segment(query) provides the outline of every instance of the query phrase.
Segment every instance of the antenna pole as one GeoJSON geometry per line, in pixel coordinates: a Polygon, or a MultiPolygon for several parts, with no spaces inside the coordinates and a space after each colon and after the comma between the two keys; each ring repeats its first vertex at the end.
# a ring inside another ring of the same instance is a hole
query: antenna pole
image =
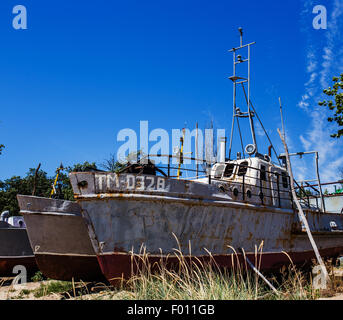
{"type": "Polygon", "coordinates": [[[250,50],[250,46],[248,46],[248,109],[249,119],[251,130],[253,142],[256,148],[256,154],[258,151],[255,134],[253,120],[250,105],[251,105],[250,98],[250,91],[251,93],[250,82],[251,78],[250,71],[250,61],[251,57],[250,50]]]}
{"type": "Polygon", "coordinates": [[[182,138],[180,138],[181,147],[180,150],[180,156],[178,169],[177,174],[177,180],[179,180],[181,175],[181,170],[180,172],[181,166],[181,165],[183,162],[183,148],[184,144],[185,132],[186,128],[183,128],[182,132],[183,132],[182,138]]]}
{"type": "MultiPolygon", "coordinates": [[[[234,128],[236,113],[236,83],[237,82],[233,81],[233,114],[231,132],[230,138],[229,153],[229,158],[231,161],[231,156],[232,142],[233,138],[234,128]]],[[[236,63],[235,65],[236,58],[236,54],[234,50],[233,52],[233,77],[236,77],[236,63]]]]}
{"type": "Polygon", "coordinates": [[[239,30],[240,34],[240,45],[242,48],[243,44],[243,30],[240,26],[239,30]]]}
{"type": "Polygon", "coordinates": [[[284,140],[285,138],[285,130],[283,117],[282,108],[281,97],[279,97],[280,113],[281,119],[282,129],[284,140]]]}
{"type": "MultiPolygon", "coordinates": [[[[240,39],[240,46],[229,50],[229,51],[233,53],[233,76],[228,78],[233,81],[233,115],[231,133],[230,139],[229,154],[229,159],[231,159],[231,152],[235,121],[235,117],[249,118],[251,132],[253,143],[255,147],[255,153],[258,153],[256,138],[253,121],[254,113],[251,109],[250,93],[251,91],[250,85],[251,75],[250,63],[251,57],[251,45],[255,44],[255,42],[250,43],[243,45],[243,29],[239,27],[240,39]],[[247,81],[248,85],[247,104],[248,112],[242,112],[237,106],[236,101],[237,89],[237,85],[246,83],[247,81]],[[248,67],[247,76],[241,77],[236,75],[236,65],[244,62],[248,62],[248,67]],[[248,56],[246,59],[236,53],[246,47],[248,51],[248,56]]],[[[237,121],[238,124],[238,118],[237,121]]]]}

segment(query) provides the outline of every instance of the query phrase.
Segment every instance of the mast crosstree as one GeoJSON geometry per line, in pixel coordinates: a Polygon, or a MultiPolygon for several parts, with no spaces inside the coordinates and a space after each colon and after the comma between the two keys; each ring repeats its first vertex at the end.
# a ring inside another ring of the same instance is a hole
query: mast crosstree
{"type": "Polygon", "coordinates": [[[255,114],[252,108],[250,97],[251,93],[251,87],[250,83],[251,79],[251,70],[250,66],[251,58],[251,46],[257,42],[252,42],[247,44],[243,44],[243,29],[239,27],[240,37],[240,46],[232,49],[228,51],[233,53],[233,76],[228,78],[233,82],[233,113],[231,133],[230,137],[229,154],[229,159],[231,159],[232,143],[233,138],[235,121],[237,121],[237,124],[239,132],[243,155],[244,156],[245,152],[251,155],[257,154],[258,150],[255,132],[253,119],[255,114]],[[248,118],[249,120],[253,144],[248,144],[244,150],[244,147],[239,122],[239,118],[248,118]],[[247,112],[243,112],[237,105],[237,86],[241,86],[246,100],[247,108],[247,112]],[[237,65],[242,63],[247,63],[247,70],[246,75],[242,76],[238,75],[237,69],[237,65]],[[241,53],[243,49],[247,50],[247,58],[244,58],[241,53]],[[247,92],[245,91],[245,84],[247,87],[247,92]]]}

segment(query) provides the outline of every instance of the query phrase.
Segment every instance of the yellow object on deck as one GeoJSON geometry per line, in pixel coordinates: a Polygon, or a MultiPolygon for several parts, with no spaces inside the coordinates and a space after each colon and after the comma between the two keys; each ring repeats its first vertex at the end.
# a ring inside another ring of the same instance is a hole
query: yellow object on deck
{"type": "Polygon", "coordinates": [[[56,171],[57,171],[56,177],[54,181],[54,185],[53,183],[52,188],[50,195],[50,199],[55,193],[56,195],[56,189],[55,189],[58,179],[60,171],[64,169],[62,162],[59,168],[58,167],[56,171]]]}
{"type": "Polygon", "coordinates": [[[183,135],[181,139],[180,140],[181,144],[180,153],[179,165],[178,167],[177,178],[179,181],[180,175],[181,163],[183,163],[183,149],[185,134],[185,128],[183,128],[182,133],[183,131],[183,135]]]}

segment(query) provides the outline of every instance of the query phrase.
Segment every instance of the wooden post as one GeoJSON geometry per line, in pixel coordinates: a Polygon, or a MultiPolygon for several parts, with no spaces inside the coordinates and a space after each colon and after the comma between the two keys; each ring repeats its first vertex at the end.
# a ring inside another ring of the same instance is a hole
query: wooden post
{"type": "Polygon", "coordinates": [[[321,183],[319,173],[319,166],[318,162],[319,156],[317,151],[315,154],[316,168],[316,172],[319,188],[320,195],[321,201],[321,210],[324,214],[326,210],[325,205],[324,197],[323,196],[321,183]]]}
{"type": "Polygon", "coordinates": [[[326,284],[330,279],[326,268],[321,257],[316,244],[311,233],[307,220],[304,214],[301,206],[297,198],[296,193],[294,187],[294,181],[290,160],[287,145],[284,138],[279,129],[277,129],[278,132],[284,146],[285,150],[287,164],[287,168],[290,178],[290,184],[293,197],[294,200],[298,209],[298,214],[300,221],[304,224],[307,234],[312,246],[316,256],[318,262],[321,268],[324,278],[325,282],[325,286],[327,285],[326,284]]]}
{"type": "Polygon", "coordinates": [[[171,157],[172,156],[168,155],[168,179],[170,176],[170,161],[171,157]]]}
{"type": "Polygon", "coordinates": [[[243,247],[242,249],[241,247],[239,251],[243,254],[243,255],[249,265],[256,274],[270,287],[273,291],[275,293],[278,295],[279,295],[279,293],[276,289],[263,275],[252,263],[245,254],[243,247]]]}
{"type": "Polygon", "coordinates": [[[35,172],[34,181],[33,189],[32,194],[32,196],[35,196],[36,188],[36,182],[39,169],[40,169],[41,164],[40,162],[35,172]]]}

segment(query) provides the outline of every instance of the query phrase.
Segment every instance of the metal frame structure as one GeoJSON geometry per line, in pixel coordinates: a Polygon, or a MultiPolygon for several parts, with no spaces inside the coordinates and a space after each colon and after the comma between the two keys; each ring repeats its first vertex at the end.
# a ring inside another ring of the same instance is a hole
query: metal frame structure
{"type": "Polygon", "coordinates": [[[229,154],[229,159],[231,159],[232,142],[233,138],[234,128],[236,117],[242,147],[243,155],[245,158],[244,148],[239,122],[239,118],[249,118],[250,127],[252,136],[253,143],[255,147],[255,153],[258,152],[255,133],[253,121],[254,113],[251,109],[251,102],[250,98],[251,90],[250,83],[251,71],[250,67],[251,55],[251,46],[257,42],[253,42],[243,45],[243,29],[239,27],[240,37],[240,46],[232,49],[228,51],[233,53],[233,76],[228,78],[233,82],[233,115],[231,133],[230,137],[229,154]],[[247,105],[248,111],[243,113],[237,106],[237,85],[241,84],[244,91],[244,83],[247,83],[248,90],[246,97],[247,101],[247,105]],[[246,62],[248,63],[247,70],[247,76],[245,77],[237,76],[236,71],[236,65],[246,62]],[[237,54],[240,50],[245,49],[243,48],[247,48],[248,52],[248,58],[244,59],[242,56],[237,54]]]}
{"type": "MultiPolygon", "coordinates": [[[[302,182],[317,182],[318,184],[319,189],[319,193],[322,205],[321,210],[324,214],[326,210],[325,207],[325,203],[322,190],[322,186],[319,173],[319,155],[318,151],[307,151],[309,152],[304,152],[290,153],[289,156],[298,156],[302,157],[303,155],[310,154],[315,154],[316,172],[317,179],[304,181],[302,182]]],[[[284,156],[286,155],[282,154],[278,157],[281,158],[286,157],[284,156]]]]}

